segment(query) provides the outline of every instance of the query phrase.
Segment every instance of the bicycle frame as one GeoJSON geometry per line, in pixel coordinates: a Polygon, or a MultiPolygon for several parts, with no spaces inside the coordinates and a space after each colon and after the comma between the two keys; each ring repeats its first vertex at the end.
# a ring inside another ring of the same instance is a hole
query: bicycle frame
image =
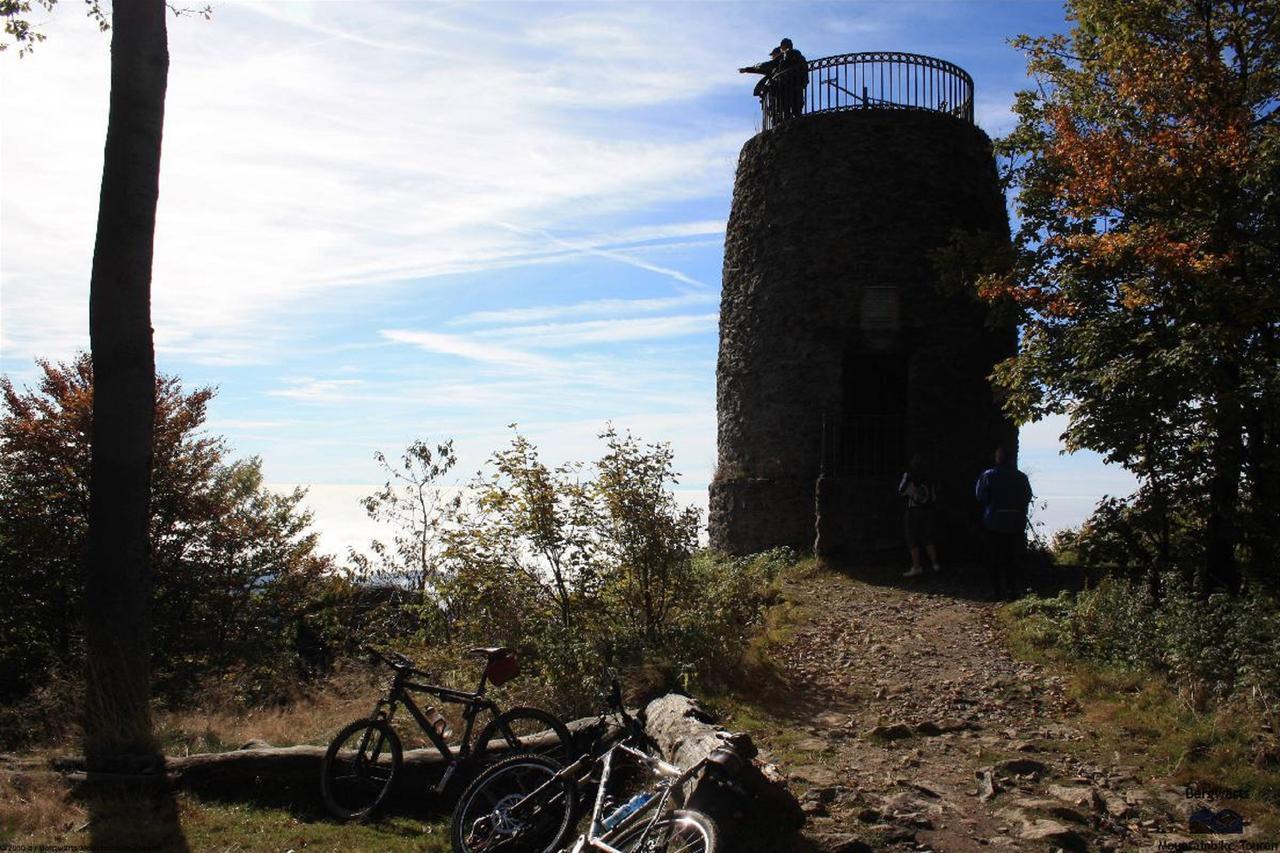
{"type": "Polygon", "coordinates": [[[623,832],[629,832],[643,820],[647,820],[644,830],[634,841],[643,842],[656,824],[667,812],[667,803],[674,797],[681,797],[680,792],[684,784],[704,767],[706,760],[700,761],[685,770],[620,742],[610,749],[602,759],[601,776],[587,833],[579,838],[571,849],[575,853],[589,849],[609,853],[623,853],[608,842],[618,839],[623,832]],[[658,793],[611,829],[605,829],[603,812],[606,789],[611,772],[614,753],[619,749],[661,777],[658,793]]]}
{"type": "Polygon", "coordinates": [[[409,680],[411,677],[424,674],[416,670],[397,668],[386,698],[379,699],[373,716],[390,722],[399,703],[404,705],[446,763],[445,770],[435,788],[437,794],[442,793],[459,765],[472,754],[471,739],[477,717],[486,710],[496,719],[500,712],[496,703],[484,697],[485,677],[483,673],[476,692],[470,693],[438,685],[423,684],[409,680]],[[463,717],[464,726],[459,749],[455,752],[435,728],[412,698],[414,692],[436,696],[443,703],[464,705],[463,717]]]}
{"type": "Polygon", "coordinates": [[[640,836],[633,840],[643,842],[657,823],[668,811],[667,804],[673,798],[682,799],[681,791],[684,784],[708,764],[705,759],[684,770],[621,742],[609,748],[603,755],[595,759],[585,756],[559,771],[553,779],[541,785],[510,807],[510,813],[516,813],[532,804],[532,813],[536,814],[547,806],[539,801],[546,789],[565,777],[576,779],[579,784],[587,784],[592,776],[592,769],[597,762],[601,762],[601,772],[587,833],[579,836],[569,851],[576,853],[591,850],[603,853],[623,853],[608,842],[616,840],[625,832],[630,832],[643,821],[648,821],[640,836]],[[654,796],[613,828],[605,828],[603,814],[606,789],[612,769],[613,755],[620,750],[662,777],[654,796]]]}

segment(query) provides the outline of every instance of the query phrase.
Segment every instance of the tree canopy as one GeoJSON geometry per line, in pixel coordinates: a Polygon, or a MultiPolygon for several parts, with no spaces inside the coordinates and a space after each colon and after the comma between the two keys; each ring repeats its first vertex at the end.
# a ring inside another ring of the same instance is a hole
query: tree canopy
{"type": "MultiPolygon", "coordinates": [[[[261,692],[292,681],[313,661],[330,617],[316,599],[332,583],[329,560],[316,555],[310,515],[301,508],[302,490],[280,495],[264,489],[259,459],[231,460],[225,441],[202,430],[214,389],[185,390],[176,378],[157,377],[150,532],[154,573],[154,669],[162,698],[182,698],[202,688],[201,678],[234,672],[246,673],[245,690],[261,692]]],[[[40,380],[33,389],[17,389],[7,377],[0,377],[0,504],[0,596],[7,604],[0,614],[0,700],[23,695],[50,672],[76,672],[83,644],[84,580],[80,569],[86,537],[93,378],[90,357],[83,355],[71,364],[40,362],[40,380]]]]}
{"type": "Polygon", "coordinates": [[[1150,520],[1147,557],[1167,563],[1172,526],[1190,525],[1204,530],[1196,575],[1202,584],[1238,588],[1241,565],[1257,576],[1268,575],[1274,551],[1270,519],[1277,513],[1278,362],[1275,337],[1280,317],[1280,38],[1280,5],[1272,0],[1068,0],[1069,34],[1016,38],[1036,86],[1016,96],[1017,127],[996,146],[1005,158],[1020,220],[1011,264],[977,279],[979,295],[1014,311],[1023,328],[1019,352],[995,372],[1011,413],[1020,423],[1054,413],[1068,413],[1067,448],[1095,450],[1137,472],[1142,485],[1131,506],[1150,520]]]}

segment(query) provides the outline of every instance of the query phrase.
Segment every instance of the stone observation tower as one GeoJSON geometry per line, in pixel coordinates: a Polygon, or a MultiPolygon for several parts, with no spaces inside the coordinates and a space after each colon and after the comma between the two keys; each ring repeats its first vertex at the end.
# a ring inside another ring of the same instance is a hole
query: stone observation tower
{"type": "Polygon", "coordinates": [[[738,555],[781,545],[830,553],[864,558],[902,550],[902,506],[895,489],[912,453],[928,454],[941,487],[943,561],[970,550],[979,518],[972,487],[998,443],[1016,440],[1014,429],[1002,416],[987,379],[994,364],[1014,352],[1015,331],[989,327],[985,309],[970,296],[939,291],[936,252],[958,231],[979,232],[1007,242],[1010,230],[988,137],[973,123],[973,81],[963,69],[935,58],[898,53],[857,53],[810,61],[801,102],[797,86],[775,78],[770,87],[786,97],[763,98],[763,130],[745,144],[740,155],[726,237],[717,375],[718,467],[709,491],[711,545],[738,555]]]}

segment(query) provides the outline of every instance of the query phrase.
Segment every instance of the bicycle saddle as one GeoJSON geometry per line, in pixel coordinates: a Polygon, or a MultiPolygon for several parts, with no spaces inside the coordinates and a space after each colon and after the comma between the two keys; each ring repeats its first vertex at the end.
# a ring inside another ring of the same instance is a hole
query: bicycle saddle
{"type": "Polygon", "coordinates": [[[476,647],[468,650],[467,655],[484,656],[490,659],[507,656],[511,653],[511,649],[507,647],[476,647]]]}

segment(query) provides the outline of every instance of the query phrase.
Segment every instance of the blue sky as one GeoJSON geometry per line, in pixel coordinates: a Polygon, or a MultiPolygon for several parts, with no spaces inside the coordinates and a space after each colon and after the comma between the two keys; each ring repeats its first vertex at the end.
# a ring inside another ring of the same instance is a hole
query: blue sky
{"type": "MultiPolygon", "coordinates": [[[[1026,84],[1021,58],[1005,44],[1014,34],[1059,31],[1065,26],[1058,3],[900,0],[890,3],[618,3],[220,2],[211,19],[170,20],[170,72],[156,244],[153,309],[159,368],[189,385],[218,385],[209,425],[241,455],[259,454],[269,483],[309,485],[325,548],[339,552],[371,534],[355,500],[379,480],[373,451],[393,454],[415,438],[456,439],[465,476],[509,438],[508,424],[517,421],[551,461],[593,458],[604,421],[674,445],[686,500],[703,504],[715,457],[714,371],[722,244],[738,150],[759,127],[751,77],[735,73],[788,35],[809,58],[862,50],[898,50],[939,56],[967,68],[975,80],[978,123],[994,137],[1010,128],[1012,93],[1026,84]]],[[[0,367],[19,384],[34,377],[34,357],[62,359],[87,346],[87,294],[107,107],[109,43],[69,0],[41,24],[49,39],[25,60],[8,50],[0,59],[0,367]]],[[[1129,492],[1132,479],[1089,454],[1059,456],[1060,421],[1024,428],[1022,462],[1048,506],[1041,515],[1051,528],[1079,522],[1100,495],[1129,492]]]]}

